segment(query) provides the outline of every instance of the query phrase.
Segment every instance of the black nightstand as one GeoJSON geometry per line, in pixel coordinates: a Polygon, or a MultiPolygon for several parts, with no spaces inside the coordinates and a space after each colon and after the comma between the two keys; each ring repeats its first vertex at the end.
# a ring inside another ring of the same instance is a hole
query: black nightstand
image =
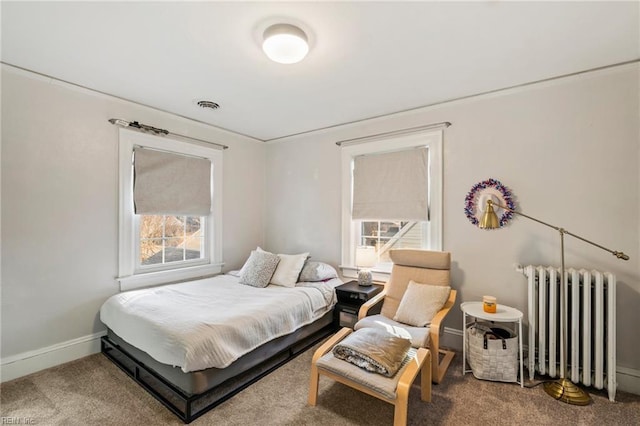
{"type": "Polygon", "coordinates": [[[358,312],[362,304],[366,302],[382,291],[385,286],[375,284],[368,286],[360,286],[355,279],[335,288],[338,300],[335,310],[335,322],[340,327],[348,327],[353,328],[358,318],[358,312]]]}

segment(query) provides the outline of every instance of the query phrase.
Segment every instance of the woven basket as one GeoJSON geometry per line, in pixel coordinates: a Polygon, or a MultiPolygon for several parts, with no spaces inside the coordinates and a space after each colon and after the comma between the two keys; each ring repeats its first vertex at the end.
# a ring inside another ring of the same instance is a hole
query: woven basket
{"type": "Polygon", "coordinates": [[[466,350],[467,360],[475,377],[479,379],[508,382],[516,382],[518,374],[518,338],[516,334],[507,328],[493,324],[477,322],[471,324],[467,329],[467,346],[466,350]]]}

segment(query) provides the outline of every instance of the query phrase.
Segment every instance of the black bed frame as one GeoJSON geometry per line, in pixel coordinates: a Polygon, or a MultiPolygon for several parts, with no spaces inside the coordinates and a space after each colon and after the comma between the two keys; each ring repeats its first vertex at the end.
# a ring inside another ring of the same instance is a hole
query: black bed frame
{"type": "Polygon", "coordinates": [[[216,386],[201,393],[193,394],[184,391],[169,380],[139,360],[122,346],[107,336],[101,337],[101,352],[161,403],[185,423],[189,423],[207,412],[294,358],[327,336],[336,331],[337,327],[333,322],[268,358],[259,364],[231,378],[216,386]]]}

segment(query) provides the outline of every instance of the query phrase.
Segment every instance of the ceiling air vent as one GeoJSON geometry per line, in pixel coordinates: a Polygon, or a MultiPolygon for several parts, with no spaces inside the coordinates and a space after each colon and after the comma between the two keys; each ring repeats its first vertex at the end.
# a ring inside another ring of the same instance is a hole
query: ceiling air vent
{"type": "Polygon", "coordinates": [[[221,108],[219,107],[221,106],[217,103],[211,101],[201,100],[202,101],[197,101],[197,105],[201,107],[202,108],[209,109],[213,109],[213,110],[221,108]]]}

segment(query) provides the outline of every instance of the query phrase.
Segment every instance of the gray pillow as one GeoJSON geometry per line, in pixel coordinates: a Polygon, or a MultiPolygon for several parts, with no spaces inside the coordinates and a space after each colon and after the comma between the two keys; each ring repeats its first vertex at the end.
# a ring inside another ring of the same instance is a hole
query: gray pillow
{"type": "Polygon", "coordinates": [[[239,281],[242,284],[258,287],[266,287],[269,283],[275,271],[280,259],[277,255],[265,252],[252,251],[249,258],[243,267],[242,270],[239,281]]]}
{"type": "Polygon", "coordinates": [[[334,278],[338,277],[336,270],[331,266],[327,264],[322,262],[312,261],[307,261],[304,265],[300,274],[298,281],[303,282],[314,282],[323,281],[334,278]]]}

